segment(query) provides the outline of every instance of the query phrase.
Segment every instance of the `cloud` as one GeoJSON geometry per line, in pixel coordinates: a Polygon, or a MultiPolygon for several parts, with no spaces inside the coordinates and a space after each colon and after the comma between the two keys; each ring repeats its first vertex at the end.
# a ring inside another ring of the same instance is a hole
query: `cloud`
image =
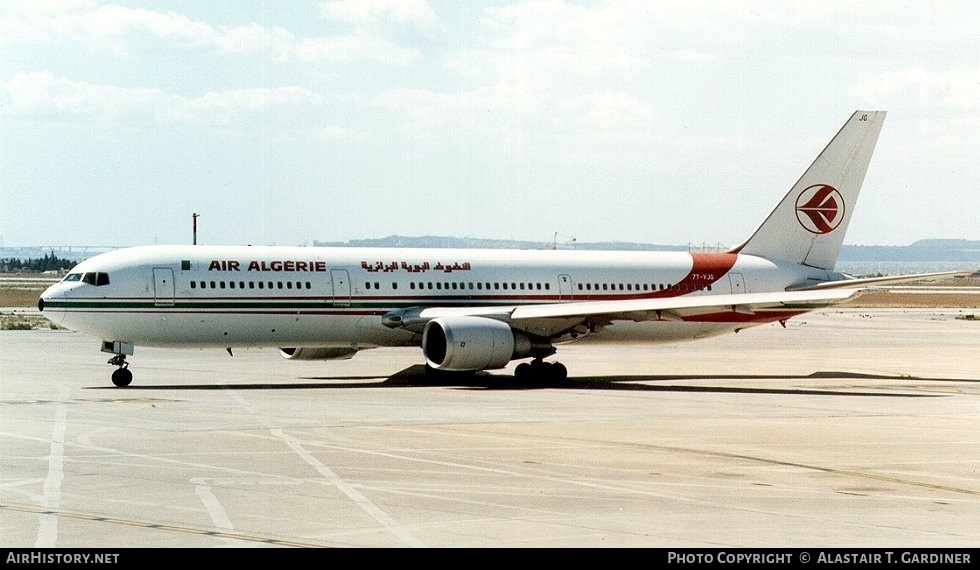
{"type": "MultiPolygon", "coordinates": [[[[332,64],[361,60],[367,60],[403,65],[418,58],[416,50],[404,48],[363,31],[326,37],[302,38],[283,28],[268,28],[253,22],[231,27],[219,27],[172,12],[164,12],[114,5],[99,6],[91,1],[18,4],[5,15],[0,16],[0,44],[34,44],[73,41],[123,55],[142,35],[165,40],[187,49],[198,49],[231,54],[267,52],[280,61],[298,60],[311,64],[332,64]]],[[[410,1],[401,9],[397,1],[387,11],[395,18],[421,18],[426,13],[410,1]]],[[[384,7],[384,2],[369,2],[367,6],[384,7]]]]}
{"type": "Polygon", "coordinates": [[[202,126],[240,126],[248,116],[260,113],[272,114],[275,118],[292,117],[290,121],[299,125],[307,124],[312,113],[326,103],[321,95],[298,87],[258,88],[206,93],[198,97],[187,97],[170,94],[158,89],[130,88],[94,84],[55,76],[49,72],[19,73],[0,86],[0,92],[9,103],[7,113],[38,116],[49,115],[81,121],[142,121],[160,124],[180,124],[202,126]]]}
{"type": "Polygon", "coordinates": [[[867,100],[894,107],[908,106],[910,103],[920,108],[939,107],[948,109],[967,110],[980,108],[980,68],[972,70],[960,69],[952,69],[940,71],[931,71],[916,67],[911,67],[891,72],[861,74],[852,89],[853,93],[867,100]]]}
{"type": "Polygon", "coordinates": [[[221,125],[233,125],[242,124],[249,115],[263,115],[263,120],[272,120],[281,125],[284,121],[297,126],[308,126],[311,111],[325,104],[325,99],[319,94],[297,87],[282,87],[273,89],[255,88],[208,93],[203,96],[195,98],[177,98],[176,102],[166,110],[169,116],[180,122],[198,124],[203,122],[221,125]]]}
{"type": "Polygon", "coordinates": [[[64,77],[56,77],[49,72],[18,73],[2,85],[2,92],[9,101],[9,112],[17,114],[49,114],[67,116],[87,116],[102,120],[109,120],[122,117],[140,109],[159,108],[166,105],[170,98],[157,89],[122,88],[69,80],[64,77]]]}
{"type": "Polygon", "coordinates": [[[258,25],[252,24],[237,28],[220,29],[172,12],[164,13],[150,10],[114,5],[99,6],[94,2],[81,0],[72,2],[32,2],[14,3],[0,21],[0,29],[14,31],[12,35],[4,34],[4,43],[37,43],[67,40],[96,45],[108,45],[112,50],[121,51],[125,45],[125,40],[132,39],[134,35],[144,34],[172,40],[180,44],[225,49],[240,45],[243,37],[255,38],[258,25]]]}
{"type": "MultiPolygon", "coordinates": [[[[478,37],[471,45],[447,57],[443,64],[462,79],[457,89],[441,90],[427,86],[399,87],[370,98],[370,102],[393,112],[403,130],[426,136],[441,134],[486,136],[504,149],[527,139],[532,132],[561,144],[564,152],[606,146],[648,144],[651,123],[657,115],[651,101],[635,95],[637,77],[651,72],[653,43],[637,20],[647,18],[643,5],[604,3],[591,6],[551,1],[543,2],[523,2],[510,6],[483,9],[478,37]]],[[[709,57],[698,51],[698,58],[709,57]]]]}
{"type": "Polygon", "coordinates": [[[297,60],[313,64],[329,64],[346,62],[354,60],[367,60],[402,65],[410,63],[420,57],[417,50],[401,47],[381,39],[363,35],[350,35],[315,38],[298,38],[284,29],[276,28],[273,35],[273,50],[280,61],[297,60]]]}
{"type": "Polygon", "coordinates": [[[354,22],[370,22],[383,19],[401,24],[414,23],[433,25],[438,23],[438,19],[432,10],[424,0],[332,0],[321,3],[321,13],[325,18],[354,22]]]}

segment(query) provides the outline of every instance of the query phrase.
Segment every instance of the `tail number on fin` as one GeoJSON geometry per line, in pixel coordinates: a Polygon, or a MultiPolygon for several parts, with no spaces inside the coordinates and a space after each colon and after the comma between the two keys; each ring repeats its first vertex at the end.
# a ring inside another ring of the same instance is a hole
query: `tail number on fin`
{"type": "Polygon", "coordinates": [[[825,234],[831,232],[839,226],[844,217],[845,204],[842,195],[835,188],[824,184],[817,184],[809,187],[799,194],[796,204],[796,213],[799,222],[807,231],[818,234],[825,234]]]}

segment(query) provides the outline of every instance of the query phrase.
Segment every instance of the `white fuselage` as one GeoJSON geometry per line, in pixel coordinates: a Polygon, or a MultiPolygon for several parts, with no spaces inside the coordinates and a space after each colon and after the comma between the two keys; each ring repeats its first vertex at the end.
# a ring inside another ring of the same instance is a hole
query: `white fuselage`
{"type": "MultiPolygon", "coordinates": [[[[39,303],[45,315],[59,325],[109,340],[149,346],[222,347],[257,346],[294,347],[367,347],[419,345],[420,331],[386,326],[382,318],[391,311],[431,307],[503,307],[589,301],[626,300],[782,291],[791,286],[839,278],[838,273],[734,253],[340,248],[220,246],[148,246],[118,250],[97,256],[78,265],[66,279],[46,290],[39,303]]],[[[697,338],[789,317],[804,311],[787,311],[750,315],[735,311],[715,310],[695,317],[638,322],[601,323],[588,337],[597,340],[671,341],[697,338]]],[[[553,329],[533,332],[560,342],[569,324],[556,319],[553,329]]]]}

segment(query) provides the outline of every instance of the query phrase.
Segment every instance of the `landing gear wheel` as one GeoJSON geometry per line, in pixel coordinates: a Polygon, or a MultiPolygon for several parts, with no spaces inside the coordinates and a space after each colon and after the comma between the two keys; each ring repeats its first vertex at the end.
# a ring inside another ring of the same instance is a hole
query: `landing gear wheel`
{"type": "Polygon", "coordinates": [[[117,354],[107,362],[118,367],[118,369],[112,373],[111,378],[114,385],[118,387],[126,387],[132,382],[133,376],[132,372],[128,370],[128,365],[125,354],[117,354]]]}
{"type": "Polygon", "coordinates": [[[567,381],[568,377],[567,368],[561,362],[556,362],[550,365],[549,374],[552,380],[559,382],[563,382],[567,381]]]}
{"type": "Polygon", "coordinates": [[[126,387],[132,382],[133,376],[132,372],[125,367],[121,367],[114,371],[111,376],[113,384],[118,387],[126,387]]]}
{"type": "Polygon", "coordinates": [[[535,360],[530,363],[522,363],[517,366],[514,373],[515,379],[524,380],[534,378],[550,382],[556,382],[561,383],[567,381],[567,368],[562,364],[558,362],[552,363],[547,363],[540,360],[535,360]]]}

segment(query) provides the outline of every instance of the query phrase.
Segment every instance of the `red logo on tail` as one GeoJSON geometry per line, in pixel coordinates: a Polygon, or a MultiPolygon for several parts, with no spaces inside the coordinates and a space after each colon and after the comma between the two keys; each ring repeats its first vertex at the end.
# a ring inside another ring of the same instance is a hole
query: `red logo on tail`
{"type": "Polygon", "coordinates": [[[823,184],[807,187],[799,196],[796,203],[796,213],[799,223],[808,231],[818,234],[825,234],[831,232],[839,226],[844,217],[845,204],[842,195],[833,187],[823,184]]]}

